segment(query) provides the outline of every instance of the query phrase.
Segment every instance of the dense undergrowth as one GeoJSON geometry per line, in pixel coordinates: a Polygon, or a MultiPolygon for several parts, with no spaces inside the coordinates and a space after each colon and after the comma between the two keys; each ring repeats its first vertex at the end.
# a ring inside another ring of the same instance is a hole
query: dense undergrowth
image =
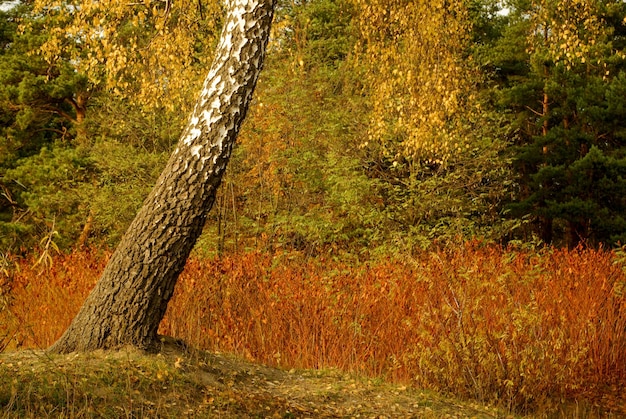
{"type": "MultiPolygon", "coordinates": [[[[182,338],[193,347],[237,353],[255,361],[288,368],[316,368],[333,367],[496,404],[516,412],[548,412],[564,403],[583,402],[620,414],[626,413],[626,283],[625,264],[619,255],[607,250],[559,250],[525,251],[470,243],[456,248],[425,252],[413,257],[381,258],[367,262],[344,262],[328,258],[305,258],[296,253],[273,254],[249,253],[210,258],[190,258],[159,332],[182,338]]],[[[58,338],[69,323],[106,264],[107,254],[84,251],[54,257],[46,269],[30,260],[13,260],[14,268],[5,270],[0,318],[0,348],[45,348],[58,338]]]]}

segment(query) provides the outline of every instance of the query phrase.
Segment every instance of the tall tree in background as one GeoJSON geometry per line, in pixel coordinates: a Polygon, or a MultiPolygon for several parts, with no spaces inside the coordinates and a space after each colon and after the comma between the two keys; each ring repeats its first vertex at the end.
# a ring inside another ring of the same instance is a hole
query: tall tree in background
{"type": "Polygon", "coordinates": [[[497,238],[503,234],[500,210],[509,182],[506,162],[500,155],[506,144],[501,138],[501,117],[484,109],[479,94],[482,78],[471,54],[476,23],[470,6],[477,2],[366,0],[354,0],[358,12],[357,25],[360,42],[357,64],[366,68],[365,90],[371,102],[369,138],[360,145],[372,154],[371,175],[382,178],[386,212],[401,240],[414,236],[418,244],[427,246],[434,238],[456,239],[475,235],[497,238]]]}
{"type": "Polygon", "coordinates": [[[65,333],[50,349],[56,352],[66,352],[118,347],[127,344],[150,349],[156,342],[158,326],[164,314],[178,277],[203,227],[228,161],[236,137],[247,111],[262,65],[269,36],[275,0],[232,0],[228,3],[228,13],[214,60],[190,120],[164,171],[116,250],[98,283],[65,333]]]}
{"type": "Polygon", "coordinates": [[[184,122],[179,115],[190,111],[213,52],[223,19],[220,2],[216,0],[126,2],[122,1],[90,2],[67,0],[35,0],[18,3],[2,14],[3,49],[0,53],[0,111],[3,117],[0,138],[0,246],[14,251],[35,247],[42,237],[54,237],[59,247],[82,246],[90,239],[116,244],[152,186],[181,132],[184,122]],[[121,194],[128,199],[114,199],[121,194]]]}
{"type": "Polygon", "coordinates": [[[498,86],[496,93],[499,109],[513,115],[511,122],[515,132],[515,167],[519,175],[519,189],[515,203],[509,207],[515,217],[530,217],[534,230],[544,242],[574,246],[583,240],[591,244],[604,242],[612,244],[626,238],[625,197],[626,120],[623,107],[624,93],[626,89],[625,28],[626,7],[622,1],[537,0],[511,2],[510,22],[502,37],[488,49],[498,86]]]}
{"type": "MultiPolygon", "coordinates": [[[[89,96],[87,78],[75,71],[69,63],[60,61],[53,66],[42,57],[32,54],[45,40],[42,22],[32,22],[35,31],[23,33],[19,27],[32,13],[32,5],[27,2],[21,2],[0,13],[0,190],[0,246],[7,248],[15,243],[23,244],[23,236],[40,234],[34,231],[37,223],[23,222],[33,218],[41,219],[38,198],[31,187],[33,181],[42,181],[41,189],[51,188],[51,183],[58,186],[57,192],[68,186],[65,182],[59,182],[50,169],[58,163],[66,174],[71,166],[77,169],[70,171],[78,176],[84,176],[85,161],[74,154],[73,159],[66,155],[53,162],[49,151],[56,144],[71,145],[77,136],[77,129],[83,122],[86,108],[84,101],[89,96]],[[24,171],[24,177],[16,176],[26,161],[37,160],[43,149],[48,161],[43,164],[39,161],[24,171]],[[38,173],[48,168],[48,174],[38,179],[38,173]]],[[[69,199],[63,205],[64,209],[74,208],[76,203],[69,199]]],[[[54,211],[57,202],[49,202],[48,208],[54,211]]]]}

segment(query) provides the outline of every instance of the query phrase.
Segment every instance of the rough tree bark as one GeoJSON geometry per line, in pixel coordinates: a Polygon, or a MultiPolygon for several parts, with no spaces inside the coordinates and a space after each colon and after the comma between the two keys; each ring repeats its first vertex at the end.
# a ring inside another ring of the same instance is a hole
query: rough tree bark
{"type": "Polygon", "coordinates": [[[114,348],[131,345],[146,349],[153,349],[157,341],[157,330],[173,292],[175,284],[204,225],[231,153],[239,128],[245,117],[263,62],[276,0],[227,0],[228,12],[215,57],[190,120],[165,169],[120,243],[97,284],[65,333],[49,350],[60,353],[114,348]]]}

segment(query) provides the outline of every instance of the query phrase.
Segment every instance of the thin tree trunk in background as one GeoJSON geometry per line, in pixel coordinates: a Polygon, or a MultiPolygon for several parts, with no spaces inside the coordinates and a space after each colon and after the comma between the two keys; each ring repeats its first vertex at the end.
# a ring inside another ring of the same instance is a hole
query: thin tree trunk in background
{"type": "Polygon", "coordinates": [[[88,216],[82,231],[77,241],[76,248],[80,249],[84,248],[90,235],[91,231],[93,225],[94,215],[93,209],[90,209],[88,216]]]}
{"type": "Polygon", "coordinates": [[[179,275],[205,223],[208,212],[212,206],[240,126],[244,119],[262,66],[271,25],[275,0],[229,0],[228,13],[214,60],[190,120],[166,167],[112,257],[96,286],[63,336],[49,350],[61,353],[112,348],[131,345],[146,349],[154,348],[159,324],[164,315],[179,275]]]}
{"type": "MultiPolygon", "coordinates": [[[[547,81],[544,81],[542,104],[542,115],[543,119],[542,128],[542,136],[545,137],[549,134],[549,118],[548,118],[550,110],[550,97],[547,90],[548,88],[547,81]]],[[[541,235],[543,242],[548,244],[552,243],[553,235],[553,218],[545,215],[540,217],[541,235]]],[[[548,147],[544,145],[542,151],[544,158],[544,162],[541,166],[546,166],[548,157],[549,149],[548,147]]],[[[547,25],[544,26],[544,45],[548,45],[549,39],[549,30],[547,25]]],[[[550,74],[550,70],[547,64],[544,64],[543,68],[545,80],[548,80],[550,74]]]]}

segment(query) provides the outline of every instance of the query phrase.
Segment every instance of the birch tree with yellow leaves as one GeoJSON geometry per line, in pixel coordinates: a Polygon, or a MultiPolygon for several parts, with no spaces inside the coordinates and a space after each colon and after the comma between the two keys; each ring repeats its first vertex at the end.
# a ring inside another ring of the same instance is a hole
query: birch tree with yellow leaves
{"type": "Polygon", "coordinates": [[[380,194],[388,197],[386,207],[392,220],[401,226],[401,230],[413,232],[426,246],[433,238],[480,235],[497,236],[503,234],[499,225],[501,204],[510,182],[505,160],[501,154],[506,145],[501,135],[501,117],[485,109],[479,94],[484,78],[472,56],[475,17],[470,9],[470,2],[387,0],[354,0],[358,12],[357,23],[359,42],[355,54],[357,66],[365,69],[364,86],[371,103],[369,134],[361,146],[371,151],[380,162],[380,172],[387,173],[387,185],[380,194]]]}
{"type": "Polygon", "coordinates": [[[216,0],[184,0],[180,1],[158,0],[121,1],[117,0],[94,1],[64,0],[35,0],[33,14],[47,17],[45,28],[47,39],[38,52],[53,66],[59,59],[72,63],[78,73],[84,74],[90,82],[92,91],[105,90],[125,99],[129,99],[148,110],[161,106],[171,109],[179,109],[181,105],[190,103],[189,93],[202,79],[201,68],[207,65],[219,33],[223,10],[220,2],[216,0]]]}
{"type": "Polygon", "coordinates": [[[376,0],[372,1],[354,0],[359,11],[358,26],[361,42],[361,60],[367,67],[367,82],[370,87],[373,115],[369,141],[382,141],[388,153],[399,153],[403,156],[424,158],[440,163],[462,150],[465,145],[456,116],[466,112],[466,107],[472,99],[472,67],[467,62],[467,49],[469,45],[471,27],[465,2],[376,0]]]}

